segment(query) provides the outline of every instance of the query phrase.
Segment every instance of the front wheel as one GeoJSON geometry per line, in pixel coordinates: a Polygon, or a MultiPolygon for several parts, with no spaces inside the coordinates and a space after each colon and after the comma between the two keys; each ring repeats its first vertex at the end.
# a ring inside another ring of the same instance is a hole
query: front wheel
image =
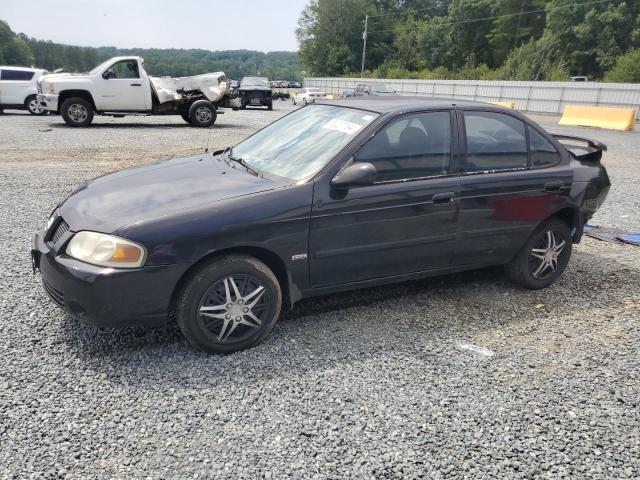
{"type": "Polygon", "coordinates": [[[209,353],[230,353],[253,346],[266,337],[272,330],[279,316],[282,304],[282,294],[277,278],[267,266],[255,258],[245,255],[230,255],[205,264],[196,271],[178,296],[176,304],[177,322],[188,341],[193,345],[209,353]]]}
{"type": "Polygon", "coordinates": [[[33,115],[45,115],[47,112],[38,102],[35,96],[29,96],[25,101],[25,106],[29,113],[33,115]]]}
{"type": "Polygon", "coordinates": [[[572,251],[572,238],[569,228],[566,223],[558,219],[551,219],[546,221],[536,229],[527,242],[513,259],[505,265],[506,274],[511,280],[529,289],[539,289],[549,286],[559,278],[568,264],[572,251]]]}
{"type": "Polygon", "coordinates": [[[63,101],[61,109],[61,114],[64,120],[69,126],[76,127],[84,127],[90,125],[93,119],[94,111],[90,102],[82,98],[73,97],[63,101]]]}
{"type": "Polygon", "coordinates": [[[192,104],[189,110],[190,125],[197,127],[209,127],[215,123],[217,115],[215,106],[207,100],[198,100],[192,104]]]}
{"type": "Polygon", "coordinates": [[[191,124],[191,120],[188,114],[184,113],[183,113],[181,114],[180,114],[182,119],[186,122],[186,123],[191,124]]]}

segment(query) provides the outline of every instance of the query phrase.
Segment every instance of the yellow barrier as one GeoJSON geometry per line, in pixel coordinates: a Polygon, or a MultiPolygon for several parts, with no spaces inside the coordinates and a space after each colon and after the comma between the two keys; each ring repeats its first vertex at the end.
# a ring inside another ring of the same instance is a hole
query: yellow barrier
{"type": "Polygon", "coordinates": [[[567,105],[559,122],[560,125],[573,125],[595,127],[618,130],[634,130],[636,109],[620,108],[597,107],[583,106],[567,105]]]}

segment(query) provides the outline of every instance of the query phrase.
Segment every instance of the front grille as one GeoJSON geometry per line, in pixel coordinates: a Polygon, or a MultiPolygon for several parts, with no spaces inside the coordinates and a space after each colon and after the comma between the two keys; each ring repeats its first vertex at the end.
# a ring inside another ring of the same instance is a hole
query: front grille
{"type": "Polygon", "coordinates": [[[65,303],[64,299],[64,295],[60,291],[56,289],[48,283],[43,279],[43,285],[46,292],[51,299],[57,304],[63,308],[65,303]]]}
{"type": "Polygon", "coordinates": [[[47,234],[47,241],[55,245],[60,238],[69,230],[69,225],[60,217],[54,224],[47,234]]]}

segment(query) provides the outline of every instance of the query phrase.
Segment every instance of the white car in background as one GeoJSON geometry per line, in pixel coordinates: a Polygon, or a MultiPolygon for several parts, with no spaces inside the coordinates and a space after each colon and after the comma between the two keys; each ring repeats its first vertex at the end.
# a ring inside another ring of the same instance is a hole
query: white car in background
{"type": "Polygon", "coordinates": [[[47,70],[20,67],[6,66],[0,66],[0,112],[4,109],[13,109],[28,110],[30,114],[41,115],[47,113],[45,109],[36,101],[37,88],[37,82],[43,75],[48,74],[47,70]]]}
{"type": "Polygon", "coordinates": [[[292,100],[292,104],[296,105],[300,103],[304,105],[315,102],[315,100],[325,98],[326,96],[325,91],[320,88],[302,88],[297,94],[293,95],[292,100]]]}

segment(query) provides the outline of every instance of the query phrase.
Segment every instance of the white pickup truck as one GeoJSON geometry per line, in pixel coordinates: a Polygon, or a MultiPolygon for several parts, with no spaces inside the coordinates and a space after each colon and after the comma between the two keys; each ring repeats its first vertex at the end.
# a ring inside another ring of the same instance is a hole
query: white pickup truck
{"type": "Polygon", "coordinates": [[[216,121],[219,107],[225,106],[229,101],[229,91],[226,77],[223,71],[188,77],[150,77],[143,67],[144,59],[136,56],[111,58],[85,74],[57,74],[45,75],[39,79],[37,101],[40,106],[46,110],[61,114],[67,124],[74,127],[82,127],[90,125],[95,114],[122,117],[126,115],[181,115],[186,122],[197,127],[209,127],[216,121]]]}

